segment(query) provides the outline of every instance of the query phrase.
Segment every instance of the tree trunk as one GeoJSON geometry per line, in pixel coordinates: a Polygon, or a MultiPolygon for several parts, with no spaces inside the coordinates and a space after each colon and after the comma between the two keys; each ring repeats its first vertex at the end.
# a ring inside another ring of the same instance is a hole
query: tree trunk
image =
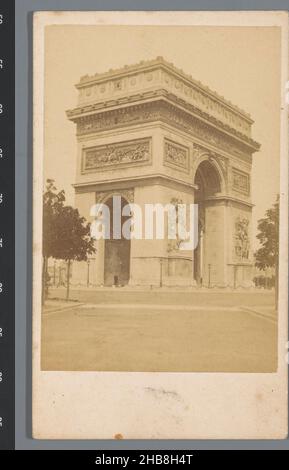
{"type": "Polygon", "coordinates": [[[70,280],[70,268],[71,260],[68,260],[67,265],[67,285],[66,296],[66,300],[70,299],[69,298],[69,294],[70,280]]]}

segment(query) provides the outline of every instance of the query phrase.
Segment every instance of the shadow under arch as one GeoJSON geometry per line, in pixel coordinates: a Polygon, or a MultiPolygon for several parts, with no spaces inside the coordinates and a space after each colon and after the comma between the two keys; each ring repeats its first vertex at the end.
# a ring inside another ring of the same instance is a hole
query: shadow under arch
{"type": "Polygon", "coordinates": [[[198,243],[194,253],[194,279],[199,286],[205,285],[210,287],[212,282],[212,272],[213,264],[212,247],[208,247],[211,240],[209,240],[208,233],[216,224],[216,220],[213,220],[212,212],[208,209],[212,206],[215,197],[224,192],[224,179],[217,164],[214,160],[204,156],[200,161],[197,166],[194,178],[195,191],[194,196],[194,201],[198,206],[198,243]],[[212,252],[210,257],[208,251],[212,252]]]}
{"type": "Polygon", "coordinates": [[[102,202],[108,207],[110,214],[110,237],[104,241],[104,286],[123,286],[128,284],[130,277],[130,262],[131,240],[124,237],[121,231],[119,238],[114,238],[113,225],[115,219],[119,217],[120,223],[120,228],[122,228],[124,223],[130,216],[122,216],[122,208],[129,203],[126,198],[119,194],[115,194],[110,196],[102,202]],[[121,203],[119,208],[113,206],[113,196],[117,196],[121,198],[121,203]]]}

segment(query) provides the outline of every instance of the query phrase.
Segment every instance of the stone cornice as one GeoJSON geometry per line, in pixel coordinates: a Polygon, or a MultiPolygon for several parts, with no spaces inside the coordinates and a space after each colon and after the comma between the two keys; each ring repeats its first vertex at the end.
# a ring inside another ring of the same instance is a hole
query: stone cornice
{"type": "Polygon", "coordinates": [[[68,112],[68,118],[78,124],[77,134],[79,136],[116,128],[124,127],[146,122],[161,121],[166,122],[173,126],[182,128],[185,132],[192,132],[197,137],[203,138],[210,143],[227,151],[231,151],[230,144],[228,149],[226,143],[227,140],[231,142],[231,146],[237,147],[233,153],[239,156],[243,153],[251,154],[259,150],[260,145],[252,139],[232,129],[208,115],[178,99],[170,94],[159,93],[149,97],[143,97],[143,100],[133,104],[123,103],[123,105],[117,107],[115,102],[113,106],[98,109],[93,105],[68,112]],[[236,152],[239,145],[240,151],[236,152]]]}
{"type": "Polygon", "coordinates": [[[261,145],[246,135],[213,116],[181,98],[165,89],[159,89],[157,90],[149,91],[132,95],[128,97],[123,97],[116,99],[110,99],[105,101],[78,107],[72,110],[67,110],[67,117],[75,123],[81,117],[85,115],[91,115],[97,112],[102,112],[112,110],[123,105],[127,106],[129,104],[146,102],[162,97],[175,104],[180,106],[185,109],[211,123],[215,126],[239,138],[240,139],[252,144],[258,151],[261,145]]]}
{"type": "Polygon", "coordinates": [[[160,93],[172,96],[185,106],[192,106],[196,112],[202,113],[230,129],[249,138],[251,137],[251,128],[253,121],[250,116],[227,100],[174,66],[160,57],[153,61],[143,62],[134,66],[122,68],[118,70],[83,78],[77,86],[79,92],[77,109],[68,112],[69,119],[75,117],[85,109],[90,113],[89,109],[98,110],[135,102],[143,100],[145,95],[150,99],[160,93]]]}
{"type": "MultiPolygon", "coordinates": [[[[118,190],[116,191],[129,190],[139,186],[144,186],[159,185],[161,184],[170,188],[180,189],[191,194],[192,190],[197,189],[197,185],[185,182],[173,177],[161,174],[152,174],[154,175],[126,178],[120,178],[93,182],[77,183],[72,185],[74,188],[76,194],[91,192],[100,192],[118,190]]],[[[247,200],[230,196],[223,194],[216,196],[208,197],[204,202],[210,204],[214,203],[219,204],[217,203],[233,204],[251,209],[254,205],[247,200]]]]}
{"type": "Polygon", "coordinates": [[[234,204],[243,206],[247,206],[249,208],[255,207],[253,206],[255,205],[250,202],[243,199],[238,198],[230,196],[224,195],[219,195],[221,196],[216,196],[208,197],[204,202],[210,203],[214,202],[218,203],[219,202],[223,203],[224,202],[228,204],[234,204]]]}
{"type": "Polygon", "coordinates": [[[181,69],[177,68],[173,63],[167,61],[162,57],[160,56],[155,59],[146,61],[141,61],[138,63],[121,67],[116,69],[111,69],[103,73],[97,73],[91,76],[87,75],[81,77],[80,82],[76,84],[76,88],[79,89],[98,83],[102,83],[111,79],[115,79],[152,69],[161,68],[165,69],[170,73],[175,75],[186,81],[190,85],[200,90],[205,94],[218,101],[224,106],[229,108],[236,113],[237,113],[244,119],[251,123],[254,123],[249,114],[216,92],[192,77],[192,76],[186,73],[181,69]]]}
{"type": "Polygon", "coordinates": [[[92,191],[104,191],[107,189],[113,189],[114,187],[119,190],[122,189],[129,189],[138,186],[157,185],[162,184],[169,187],[173,186],[187,192],[192,193],[190,192],[198,187],[193,184],[185,182],[182,180],[167,175],[159,174],[153,174],[148,176],[142,175],[138,177],[109,179],[109,181],[105,180],[94,182],[77,183],[72,185],[75,189],[75,193],[80,193],[92,191]]]}

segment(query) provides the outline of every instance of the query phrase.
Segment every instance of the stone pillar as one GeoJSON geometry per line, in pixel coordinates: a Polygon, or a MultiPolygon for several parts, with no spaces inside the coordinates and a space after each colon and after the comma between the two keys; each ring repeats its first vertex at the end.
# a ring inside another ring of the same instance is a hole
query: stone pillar
{"type": "Polygon", "coordinates": [[[203,239],[203,286],[212,287],[216,286],[221,287],[225,287],[227,283],[227,261],[228,235],[226,221],[226,217],[227,207],[224,201],[206,201],[205,214],[205,229],[203,239]]]}
{"type": "MultiPolygon", "coordinates": [[[[135,188],[135,193],[134,202],[140,206],[143,214],[143,240],[131,239],[131,264],[130,285],[174,286],[191,285],[194,283],[193,276],[192,251],[184,251],[177,248],[171,250],[167,234],[168,234],[167,220],[164,228],[164,238],[160,239],[156,239],[155,234],[152,240],[145,239],[145,228],[144,224],[148,222],[145,218],[145,204],[159,204],[163,207],[177,199],[181,203],[188,204],[193,202],[193,191],[187,193],[158,184],[151,186],[140,186],[135,188]]],[[[154,218],[154,230],[156,223],[156,218],[154,218]]]]}
{"type": "MultiPolygon", "coordinates": [[[[102,279],[103,273],[99,268],[101,261],[101,243],[96,240],[95,245],[97,251],[93,255],[89,256],[89,268],[86,261],[82,262],[73,261],[72,270],[72,277],[71,282],[76,286],[82,286],[86,287],[88,283],[88,268],[89,270],[89,286],[94,286],[99,285],[103,282],[102,279]]],[[[93,192],[76,193],[75,198],[75,206],[79,211],[80,215],[84,217],[90,224],[93,220],[90,214],[91,207],[95,204],[95,192],[91,191],[93,192]]]]}
{"type": "Polygon", "coordinates": [[[140,206],[142,212],[143,228],[142,226],[143,235],[143,239],[132,239],[131,244],[130,283],[130,285],[147,285],[160,286],[162,283],[162,279],[165,274],[167,253],[167,239],[156,239],[155,237],[151,240],[145,238],[145,204],[156,204],[162,202],[163,199],[161,186],[154,185],[152,186],[140,186],[135,188],[134,198],[134,202],[140,206]]]}
{"type": "Polygon", "coordinates": [[[251,207],[245,204],[239,203],[237,204],[231,204],[229,208],[230,212],[229,223],[229,232],[230,236],[229,241],[228,272],[228,283],[232,288],[245,287],[252,287],[253,285],[252,275],[253,271],[252,242],[252,225],[251,221],[252,217],[251,211],[251,207]]]}

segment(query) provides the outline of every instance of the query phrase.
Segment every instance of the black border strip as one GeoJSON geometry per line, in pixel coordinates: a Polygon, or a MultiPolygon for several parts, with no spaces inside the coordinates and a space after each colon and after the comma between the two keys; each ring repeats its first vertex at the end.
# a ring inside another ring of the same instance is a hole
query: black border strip
{"type": "Polygon", "coordinates": [[[15,291],[15,256],[14,251],[15,229],[15,106],[15,0],[1,0],[0,7],[0,150],[0,193],[0,330],[0,449],[14,449],[15,445],[15,323],[15,303],[14,299],[15,291]]]}

